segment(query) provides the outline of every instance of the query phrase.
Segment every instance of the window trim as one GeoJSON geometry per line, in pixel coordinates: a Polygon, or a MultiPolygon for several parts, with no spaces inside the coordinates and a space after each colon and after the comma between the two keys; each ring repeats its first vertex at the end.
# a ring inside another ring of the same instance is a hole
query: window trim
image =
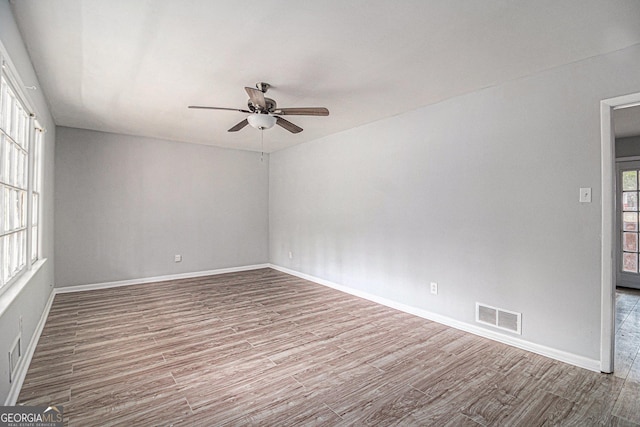
{"type": "Polygon", "coordinates": [[[33,264],[30,270],[25,270],[15,277],[0,289],[0,316],[2,316],[12,303],[19,295],[25,287],[36,275],[41,268],[48,260],[47,258],[43,258],[33,264]]]}
{"type": "MultiPolygon", "coordinates": [[[[9,296],[20,292],[25,285],[24,280],[28,282],[39,269],[46,259],[42,253],[42,214],[43,208],[41,187],[39,193],[37,232],[38,246],[38,259],[32,259],[33,217],[33,179],[35,166],[33,161],[36,132],[35,125],[39,116],[28,93],[24,90],[25,86],[18,72],[1,41],[0,42],[0,75],[4,76],[8,84],[27,115],[28,125],[26,138],[27,152],[27,185],[25,226],[19,229],[26,228],[26,241],[24,247],[25,263],[19,272],[5,283],[0,285],[0,312],[4,311],[3,306],[9,296]]],[[[44,164],[43,159],[44,147],[44,141],[42,141],[40,155],[40,177],[42,177],[44,164]]],[[[16,229],[4,234],[14,234],[20,230],[16,229]]],[[[47,130],[39,126],[39,130],[44,134],[47,130]]],[[[12,300],[17,294],[9,298],[12,300]]]]}

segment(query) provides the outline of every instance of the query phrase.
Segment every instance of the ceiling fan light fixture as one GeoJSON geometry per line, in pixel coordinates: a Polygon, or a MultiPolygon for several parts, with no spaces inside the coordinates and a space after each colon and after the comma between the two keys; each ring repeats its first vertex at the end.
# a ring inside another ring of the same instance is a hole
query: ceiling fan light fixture
{"type": "Polygon", "coordinates": [[[277,118],[271,115],[267,114],[263,114],[255,113],[257,114],[252,114],[247,117],[247,122],[253,127],[260,130],[269,129],[273,127],[276,123],[277,118]]]}

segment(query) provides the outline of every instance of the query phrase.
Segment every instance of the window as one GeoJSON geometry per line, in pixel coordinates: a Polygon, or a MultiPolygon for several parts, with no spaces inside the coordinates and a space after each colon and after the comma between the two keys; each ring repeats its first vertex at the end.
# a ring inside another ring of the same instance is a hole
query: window
{"type": "Polygon", "coordinates": [[[16,88],[15,80],[9,71],[6,63],[2,61],[2,74],[0,80],[0,288],[4,287],[29,267],[38,258],[39,244],[40,174],[42,131],[35,131],[39,127],[32,114],[26,106],[23,95],[16,88]]]}
{"type": "Polygon", "coordinates": [[[638,235],[638,170],[627,170],[622,172],[622,195],[621,199],[622,203],[621,221],[622,225],[622,271],[628,273],[638,273],[638,252],[639,254],[638,235]]]}
{"type": "Polygon", "coordinates": [[[39,257],[39,243],[40,239],[39,226],[40,205],[41,183],[41,173],[42,143],[44,131],[36,120],[35,122],[32,152],[33,162],[32,200],[31,223],[31,263],[37,261],[39,257]]]}

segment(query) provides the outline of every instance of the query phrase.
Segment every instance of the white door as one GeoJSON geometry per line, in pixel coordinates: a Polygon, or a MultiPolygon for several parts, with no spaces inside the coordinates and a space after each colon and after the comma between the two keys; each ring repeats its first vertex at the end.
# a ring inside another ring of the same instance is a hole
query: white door
{"type": "Polygon", "coordinates": [[[617,167],[617,217],[616,221],[617,229],[617,269],[616,286],[621,286],[640,289],[640,267],[639,263],[640,245],[639,235],[640,231],[639,219],[640,161],[632,162],[618,162],[617,167]]]}

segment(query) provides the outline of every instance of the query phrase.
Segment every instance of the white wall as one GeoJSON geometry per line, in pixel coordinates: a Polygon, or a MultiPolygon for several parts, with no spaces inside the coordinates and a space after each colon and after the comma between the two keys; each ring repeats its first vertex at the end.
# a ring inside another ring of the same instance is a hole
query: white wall
{"type": "Polygon", "coordinates": [[[44,137],[43,154],[42,224],[42,254],[46,261],[38,271],[24,285],[20,293],[9,300],[6,291],[0,299],[0,404],[4,403],[10,391],[8,357],[9,348],[19,331],[20,317],[22,317],[23,352],[35,334],[36,328],[52,290],[54,282],[53,237],[54,215],[53,210],[55,127],[29,57],[11,12],[8,0],[0,0],[0,41],[6,50],[23,83],[29,86],[35,85],[39,89],[27,91],[38,116],[38,120],[48,130],[44,137]]]}
{"type": "Polygon", "coordinates": [[[259,153],[217,148],[209,146],[59,127],[57,131],[56,166],[56,286],[81,285],[194,272],[268,262],[268,155],[262,163],[259,153]],[[184,256],[181,263],[174,263],[175,253],[184,256]]]}
{"type": "Polygon", "coordinates": [[[274,264],[473,325],[475,301],[523,313],[522,339],[599,361],[600,309],[600,99],[640,91],[640,45],[575,63],[453,99],[272,154],[270,161],[270,260],[274,264]],[[593,204],[578,204],[579,187],[593,187],[593,204]],[[429,281],[439,282],[439,295],[429,294],[429,281]]]}

